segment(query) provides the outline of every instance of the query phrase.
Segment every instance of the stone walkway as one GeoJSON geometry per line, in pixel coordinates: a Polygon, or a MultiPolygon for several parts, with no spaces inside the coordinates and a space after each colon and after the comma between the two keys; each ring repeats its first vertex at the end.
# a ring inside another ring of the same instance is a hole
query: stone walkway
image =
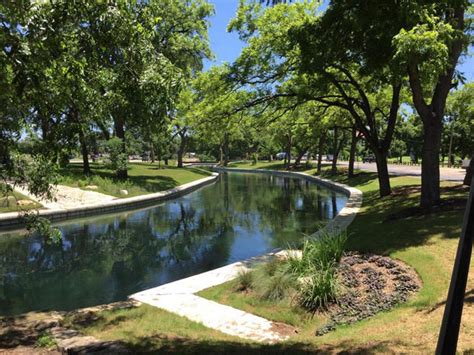
{"type": "Polygon", "coordinates": [[[210,328],[215,329],[227,334],[261,342],[267,342],[271,343],[287,339],[293,328],[289,326],[285,326],[237,309],[211,301],[194,294],[200,291],[227,282],[238,276],[239,272],[247,270],[254,264],[261,262],[274,255],[283,255],[283,251],[275,253],[270,253],[263,256],[249,259],[245,261],[235,263],[187,278],[170,283],[134,294],[129,298],[166,310],[202,324],[210,328]]]}
{"type": "MultiPolygon", "coordinates": [[[[167,284],[140,292],[130,296],[131,299],[157,307],[179,315],[200,323],[208,327],[230,335],[236,336],[255,341],[272,343],[288,339],[294,328],[284,324],[273,322],[246,312],[199,297],[196,293],[203,290],[229,281],[237,277],[240,272],[247,270],[253,265],[273,256],[285,256],[290,251],[279,251],[232,264],[213,270],[167,284]]],[[[346,205],[336,217],[326,225],[325,229],[330,231],[343,230],[353,221],[362,204],[362,194],[360,190],[327,180],[317,178],[301,173],[293,173],[294,176],[302,175],[309,180],[316,180],[325,185],[330,185],[339,190],[343,190],[350,195],[346,205]]],[[[319,232],[314,233],[312,237],[317,237],[319,232]]]]}
{"type": "Polygon", "coordinates": [[[27,190],[20,187],[16,187],[15,190],[40,203],[47,209],[64,209],[81,206],[97,205],[117,199],[116,197],[104,194],[94,191],[83,190],[79,188],[61,185],[57,185],[54,189],[54,193],[55,201],[49,201],[45,199],[39,199],[36,197],[31,195],[27,190]]]}

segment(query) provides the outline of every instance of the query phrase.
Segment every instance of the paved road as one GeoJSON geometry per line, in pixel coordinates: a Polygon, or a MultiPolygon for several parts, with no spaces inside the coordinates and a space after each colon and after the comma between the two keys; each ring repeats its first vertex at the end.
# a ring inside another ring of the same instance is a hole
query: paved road
{"type": "MultiPolygon", "coordinates": [[[[388,167],[389,173],[395,175],[402,175],[421,176],[421,166],[410,166],[389,164],[388,167]]],[[[440,168],[440,179],[450,181],[463,181],[466,173],[464,169],[448,168],[440,168]]],[[[373,172],[377,172],[376,163],[369,163],[355,162],[355,168],[358,169],[365,170],[373,172]]],[[[341,162],[337,165],[343,165],[347,166],[348,162],[341,162]]]]}

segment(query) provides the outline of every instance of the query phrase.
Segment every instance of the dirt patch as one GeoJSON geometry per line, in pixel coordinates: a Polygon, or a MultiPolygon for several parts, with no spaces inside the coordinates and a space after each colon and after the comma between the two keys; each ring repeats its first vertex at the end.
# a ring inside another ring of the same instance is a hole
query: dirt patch
{"type": "Polygon", "coordinates": [[[421,281],[417,273],[408,266],[400,261],[392,259],[388,257],[370,254],[361,254],[354,253],[346,255],[342,258],[337,271],[338,277],[343,289],[336,303],[332,304],[328,310],[330,321],[316,331],[316,335],[323,335],[334,329],[337,325],[353,323],[370,317],[382,311],[388,310],[401,303],[406,302],[411,295],[420,289],[421,281]]]}
{"type": "Polygon", "coordinates": [[[286,336],[290,336],[294,335],[298,332],[296,328],[287,324],[279,322],[272,322],[272,326],[269,331],[275,332],[279,334],[284,337],[286,336]]]}
{"type": "MultiPolygon", "coordinates": [[[[32,312],[17,316],[0,318],[0,354],[54,354],[61,353],[55,348],[49,349],[37,347],[38,339],[45,334],[52,334],[55,339],[56,330],[59,329],[66,331],[69,326],[85,326],[99,320],[99,311],[136,307],[139,303],[135,301],[125,301],[76,310],[71,312],[32,312]],[[64,324],[66,318],[71,320],[70,324],[64,324]]],[[[118,347],[116,343],[92,341],[90,345],[91,349],[105,349],[116,350],[124,348],[118,347]]],[[[87,343],[80,343],[80,348],[89,349],[87,343]]]]}

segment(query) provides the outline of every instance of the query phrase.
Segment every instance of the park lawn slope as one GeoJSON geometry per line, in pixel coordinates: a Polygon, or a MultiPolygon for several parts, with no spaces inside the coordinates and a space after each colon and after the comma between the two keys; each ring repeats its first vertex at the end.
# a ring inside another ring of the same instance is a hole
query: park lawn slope
{"type": "Polygon", "coordinates": [[[90,176],[85,176],[82,172],[82,163],[71,163],[68,167],[60,170],[60,175],[59,184],[75,187],[87,190],[87,186],[98,186],[94,191],[121,198],[142,195],[166,190],[209,176],[210,172],[196,168],[179,168],[148,163],[130,163],[128,166],[128,179],[124,180],[120,180],[116,178],[113,171],[107,168],[103,164],[91,163],[91,170],[92,172],[90,176]],[[127,190],[128,195],[121,195],[120,190],[127,190]]]}
{"type": "MultiPolygon", "coordinates": [[[[231,282],[202,292],[208,298],[270,318],[296,325],[299,329],[298,333],[285,343],[272,347],[255,344],[245,350],[281,352],[291,351],[348,351],[397,353],[404,352],[433,353],[435,347],[463,217],[463,203],[468,193],[467,189],[451,183],[443,183],[442,196],[454,203],[430,215],[416,215],[416,209],[419,199],[420,179],[413,177],[395,177],[391,179],[394,193],[391,197],[379,198],[376,173],[359,173],[355,178],[347,179],[343,174],[331,178],[360,189],[364,194],[364,201],[360,212],[349,229],[349,239],[347,249],[386,255],[406,262],[418,272],[423,282],[422,290],[408,302],[388,312],[381,313],[372,318],[347,326],[340,326],[334,331],[318,338],[313,334],[323,318],[318,315],[310,320],[289,307],[255,301],[229,291],[232,287],[231,282]]],[[[474,305],[469,301],[474,293],[474,267],[471,265],[467,300],[464,311],[458,350],[464,351],[474,349],[474,305]]],[[[141,316],[134,317],[126,313],[126,319],[134,318],[127,327],[128,334],[134,337],[139,335],[144,339],[154,339],[157,332],[166,339],[171,332],[162,326],[158,316],[154,329],[145,334],[139,328],[141,316]]],[[[225,335],[217,333],[212,336],[212,344],[220,344],[213,350],[233,349],[234,343],[229,341],[225,335]]],[[[107,331],[95,328],[95,336],[120,339],[121,335],[109,333],[118,325],[111,324],[107,331]]],[[[194,348],[207,350],[211,343],[207,340],[199,340],[197,345],[193,339],[194,348]]],[[[193,322],[180,319],[176,329],[191,327],[193,322]]],[[[240,340],[243,347],[249,347],[248,342],[240,340]]],[[[163,346],[157,344],[156,350],[163,346]]],[[[179,340],[176,344],[187,340],[179,340]]]]}
{"type": "Polygon", "coordinates": [[[9,206],[4,199],[6,198],[6,197],[0,194],[0,213],[2,213],[24,211],[41,208],[42,206],[41,204],[37,202],[32,200],[26,196],[16,191],[9,193],[9,196],[14,196],[16,200],[17,201],[21,200],[25,200],[32,201],[32,203],[24,206],[15,205],[13,206],[9,206]]]}

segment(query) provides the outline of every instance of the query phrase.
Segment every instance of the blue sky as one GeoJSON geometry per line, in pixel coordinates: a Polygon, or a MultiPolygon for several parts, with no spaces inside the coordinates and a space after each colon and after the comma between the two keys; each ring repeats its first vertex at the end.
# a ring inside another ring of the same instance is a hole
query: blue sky
{"type": "MultiPolygon", "coordinates": [[[[206,61],[204,64],[205,71],[213,65],[218,65],[224,62],[233,62],[237,57],[245,44],[239,40],[237,33],[229,33],[226,31],[227,25],[230,20],[234,15],[237,9],[239,0],[208,0],[215,5],[215,15],[210,18],[211,26],[209,32],[209,36],[212,50],[215,56],[214,61],[206,61]]],[[[471,55],[470,57],[461,59],[463,63],[458,67],[461,71],[463,71],[468,81],[474,81],[474,59],[471,55]]]]}

